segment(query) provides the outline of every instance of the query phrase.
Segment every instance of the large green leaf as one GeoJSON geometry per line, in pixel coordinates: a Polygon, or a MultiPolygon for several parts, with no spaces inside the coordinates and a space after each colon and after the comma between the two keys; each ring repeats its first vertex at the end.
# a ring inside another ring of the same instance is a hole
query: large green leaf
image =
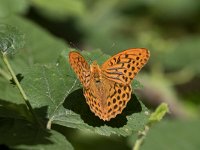
{"type": "Polygon", "coordinates": [[[200,55],[200,50],[199,52],[200,44],[200,37],[198,36],[192,36],[194,37],[189,37],[181,39],[178,43],[177,43],[175,48],[170,50],[166,52],[165,56],[161,56],[164,58],[162,59],[164,66],[165,64],[165,68],[173,69],[176,70],[185,68],[189,72],[194,73],[198,73],[199,75],[200,69],[199,65],[200,61],[199,57],[200,55]]]}
{"type": "Polygon", "coordinates": [[[0,100],[0,117],[11,118],[24,118],[26,117],[27,119],[32,118],[28,115],[30,115],[30,113],[27,109],[26,105],[25,104],[21,104],[11,103],[6,101],[0,100]]]}
{"type": "Polygon", "coordinates": [[[32,0],[32,5],[36,7],[36,9],[44,15],[52,19],[58,19],[63,20],[72,15],[77,16],[81,16],[85,14],[86,9],[84,3],[84,1],[80,0],[75,0],[77,1],[71,0],[50,0],[52,1],[44,0],[32,0]]]}
{"type": "Polygon", "coordinates": [[[2,51],[2,53],[13,53],[18,49],[22,48],[24,45],[24,34],[20,33],[21,32],[14,27],[9,25],[1,24],[0,25],[0,51],[2,51]]]}
{"type": "Polygon", "coordinates": [[[7,17],[12,14],[15,13],[19,13],[24,14],[26,12],[29,5],[28,6],[29,2],[30,1],[24,0],[16,0],[18,1],[14,0],[15,1],[11,0],[0,0],[0,16],[1,18],[6,17],[7,17]]]}
{"type": "MultiPolygon", "coordinates": [[[[41,66],[39,65],[32,68],[28,69],[23,81],[22,84],[28,95],[29,99],[31,103],[34,108],[47,108],[46,116],[44,116],[44,111],[38,112],[38,115],[45,117],[49,120],[48,123],[49,128],[52,123],[58,124],[69,127],[76,128],[86,131],[92,131],[104,135],[116,134],[126,136],[136,132],[146,124],[148,116],[146,115],[147,109],[137,98],[136,96],[132,95],[132,98],[128,104],[128,105],[121,115],[119,115],[114,119],[108,122],[104,122],[97,117],[90,111],[80,88],[80,84],[77,80],[75,75],[68,63],[68,54],[69,50],[66,50],[61,56],[58,61],[56,65],[45,65],[41,66]]],[[[100,63],[104,61],[109,56],[106,56],[99,51],[92,51],[83,53],[86,58],[96,58],[100,63]]]]}
{"type": "MultiPolygon", "coordinates": [[[[15,25],[17,29],[21,32],[25,34],[25,47],[22,49],[17,49],[17,50],[14,57],[10,56],[9,62],[10,60],[11,65],[15,72],[17,74],[21,73],[23,77],[23,73],[24,69],[25,68],[32,65],[36,63],[45,63],[54,62],[62,50],[67,48],[68,47],[63,41],[52,36],[46,31],[34,23],[28,20],[21,17],[15,16],[11,16],[7,18],[5,18],[0,20],[0,24],[3,23],[2,27],[4,26],[6,27],[6,24],[11,25],[15,25]]],[[[1,59],[0,59],[0,99],[1,99],[16,103],[21,103],[20,99],[21,97],[19,94],[18,90],[16,89],[14,85],[9,85],[10,81],[8,80],[11,79],[8,72],[3,63],[1,59]],[[1,75],[2,70],[4,73],[4,77],[2,73],[1,75]]],[[[6,43],[8,40],[7,45],[10,44],[8,43],[14,44],[15,48],[20,46],[17,45],[21,45],[22,40],[19,40],[21,36],[21,34],[16,34],[15,30],[7,30],[11,28],[5,28],[3,29],[8,29],[3,32],[4,30],[0,30],[1,34],[0,35],[0,43],[3,43],[3,47],[6,43]],[[10,42],[16,41],[18,42],[12,43],[10,42]],[[7,40],[4,40],[7,35],[7,40]]]]}
{"type": "Polygon", "coordinates": [[[174,0],[171,0],[163,2],[159,1],[152,1],[149,3],[147,4],[150,4],[152,12],[152,15],[162,20],[169,21],[174,21],[172,20],[181,21],[187,21],[192,19],[194,14],[195,15],[198,11],[198,5],[199,5],[197,1],[193,0],[180,0],[172,1],[174,0]],[[164,16],[166,17],[163,17],[164,16]]]}
{"type": "MultiPolygon", "coordinates": [[[[0,24],[0,53],[3,57],[3,54],[12,54],[16,53],[16,50],[23,47],[24,43],[24,35],[16,28],[12,26],[4,24],[0,24]]],[[[11,83],[8,81],[6,81],[10,79],[10,76],[5,66],[4,65],[2,60],[0,60],[0,74],[2,77],[0,76],[0,89],[1,87],[0,94],[1,95],[0,98],[2,99],[6,99],[9,101],[11,100],[16,103],[21,103],[19,93],[16,88],[12,85],[8,84],[11,83]],[[10,94],[11,93],[13,94],[10,94]]]]}
{"type": "MultiPolygon", "coordinates": [[[[185,121],[175,120],[165,120],[153,126],[150,129],[144,141],[144,143],[141,148],[141,150],[189,150],[199,150],[200,146],[200,141],[199,143],[200,136],[198,133],[200,122],[199,120],[192,120],[188,121],[184,120],[185,121]]],[[[132,146],[135,141],[135,137],[131,137],[131,139],[132,146]]]]}
{"type": "MultiPolygon", "coordinates": [[[[18,31],[15,27],[3,24],[0,24],[0,55],[6,54],[11,54],[15,53],[18,48],[22,48],[23,47],[24,39],[24,35],[18,31]]],[[[10,79],[10,76],[8,72],[5,68],[1,59],[0,60],[0,99],[14,100],[12,101],[16,103],[21,103],[19,94],[16,88],[12,85],[10,85],[8,80],[10,79]]]]}
{"type": "Polygon", "coordinates": [[[34,23],[28,20],[18,16],[11,16],[7,18],[5,18],[0,20],[0,23],[11,25],[16,27],[22,32],[25,34],[25,38],[26,42],[24,48],[19,51],[18,54],[15,59],[21,59],[19,60],[14,60],[19,63],[19,61],[24,61],[25,64],[31,65],[35,63],[46,63],[54,61],[58,56],[62,50],[66,49],[68,47],[63,40],[54,37],[48,32],[40,27],[34,23]]]}
{"type": "Polygon", "coordinates": [[[68,142],[64,136],[57,132],[52,130],[46,130],[38,128],[34,125],[33,125],[26,121],[17,119],[0,118],[0,144],[3,144],[8,147],[13,149],[33,149],[37,150],[42,149],[47,150],[45,149],[52,150],[58,149],[61,150],[71,150],[73,149],[72,145],[68,142]]]}

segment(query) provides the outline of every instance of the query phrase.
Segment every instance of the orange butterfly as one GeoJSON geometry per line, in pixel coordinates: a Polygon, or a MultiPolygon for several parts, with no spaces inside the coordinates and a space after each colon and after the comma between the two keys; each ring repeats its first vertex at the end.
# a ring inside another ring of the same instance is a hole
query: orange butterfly
{"type": "Polygon", "coordinates": [[[132,91],[131,82],[140,70],[146,63],[150,57],[150,53],[147,49],[143,48],[132,48],[134,49],[129,49],[121,52],[113,56],[109,59],[100,67],[95,60],[90,66],[81,54],[75,51],[69,52],[69,61],[71,66],[78,77],[83,86],[84,90],[84,94],[87,103],[94,114],[105,121],[109,121],[110,119],[115,117],[122,112],[122,111],[126,106],[128,101],[130,100],[132,91]]]}

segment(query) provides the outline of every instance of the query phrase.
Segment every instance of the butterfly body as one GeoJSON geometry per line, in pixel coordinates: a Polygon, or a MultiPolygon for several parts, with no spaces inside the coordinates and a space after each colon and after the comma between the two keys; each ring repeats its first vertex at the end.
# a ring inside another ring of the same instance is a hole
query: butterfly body
{"type": "Polygon", "coordinates": [[[94,78],[94,81],[98,84],[102,79],[101,70],[99,66],[95,60],[90,66],[91,74],[91,78],[94,78]]]}
{"type": "Polygon", "coordinates": [[[147,61],[149,57],[149,51],[141,48],[142,49],[129,49],[115,55],[109,59],[100,67],[95,60],[91,65],[88,64],[80,53],[76,52],[69,52],[69,61],[72,67],[77,75],[83,86],[84,91],[84,95],[86,99],[86,101],[90,108],[93,113],[101,119],[108,122],[111,118],[115,118],[119,114],[120,114],[127,104],[131,97],[132,90],[131,83],[135,76],[144,65],[147,61]]]}
{"type": "Polygon", "coordinates": [[[107,98],[106,96],[109,91],[108,90],[107,85],[108,85],[105,80],[105,78],[104,78],[99,65],[98,65],[96,61],[94,61],[90,66],[91,76],[91,78],[88,89],[86,86],[84,89],[84,94],[86,98],[87,96],[86,100],[90,107],[90,103],[91,105],[90,109],[94,109],[93,110],[96,111],[95,109],[96,109],[102,113],[106,114],[106,106],[107,98]],[[90,100],[92,101],[89,97],[93,97],[93,101],[95,105],[96,103],[99,107],[99,109],[96,108],[98,107],[94,107],[90,100]],[[91,88],[92,86],[92,90],[91,88]]]}

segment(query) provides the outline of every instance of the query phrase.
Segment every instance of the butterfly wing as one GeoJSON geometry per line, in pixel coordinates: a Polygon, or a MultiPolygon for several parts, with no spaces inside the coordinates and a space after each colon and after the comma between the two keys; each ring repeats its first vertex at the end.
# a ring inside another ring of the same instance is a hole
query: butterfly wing
{"type": "Polygon", "coordinates": [[[88,87],[89,85],[91,73],[90,72],[90,67],[89,65],[81,54],[77,52],[73,51],[69,53],[69,62],[74,71],[78,77],[80,81],[84,87],[88,87]]]}
{"type": "Polygon", "coordinates": [[[130,84],[125,85],[119,84],[113,81],[103,78],[102,84],[101,87],[103,94],[102,93],[100,97],[99,95],[99,91],[94,82],[91,82],[90,87],[85,89],[84,90],[84,95],[86,99],[86,101],[89,106],[91,111],[97,116],[101,119],[105,121],[109,121],[110,119],[114,118],[119,114],[121,114],[123,110],[126,106],[131,97],[131,93],[132,89],[130,84]]]}
{"type": "Polygon", "coordinates": [[[132,48],[134,49],[129,49],[121,52],[115,55],[109,59],[101,66],[102,74],[108,79],[121,84],[130,84],[130,83],[144,65],[145,65],[148,60],[150,56],[150,54],[148,50],[144,48],[132,48]]]}

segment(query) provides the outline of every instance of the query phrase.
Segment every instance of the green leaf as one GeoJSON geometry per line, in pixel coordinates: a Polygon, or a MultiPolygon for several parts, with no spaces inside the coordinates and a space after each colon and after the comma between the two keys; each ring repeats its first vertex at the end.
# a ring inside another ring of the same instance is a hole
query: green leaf
{"type": "Polygon", "coordinates": [[[155,122],[159,122],[165,115],[168,111],[169,112],[168,104],[164,103],[161,103],[156,109],[150,116],[149,118],[149,122],[150,124],[155,122]]]}
{"type": "Polygon", "coordinates": [[[72,145],[68,142],[64,136],[57,132],[52,130],[46,130],[38,128],[35,126],[24,120],[15,119],[1,118],[0,119],[0,125],[1,123],[0,130],[0,143],[5,145],[12,149],[37,149],[35,150],[44,149],[53,150],[57,149],[62,150],[68,149],[66,150],[73,150],[73,149],[72,145]]]}
{"type": "Polygon", "coordinates": [[[132,87],[134,87],[134,89],[142,89],[143,87],[143,86],[138,80],[134,79],[132,83],[132,87]]]}
{"type": "MultiPolygon", "coordinates": [[[[40,27],[34,23],[28,20],[21,17],[15,16],[10,16],[10,17],[2,19],[0,21],[1,24],[14,24],[16,27],[18,29],[24,33],[26,42],[24,48],[17,52],[14,56],[11,57],[10,62],[16,74],[21,73],[23,77],[24,68],[25,68],[32,65],[36,63],[44,63],[55,62],[56,59],[62,50],[67,48],[68,47],[63,41],[59,39],[54,37],[40,27]]],[[[9,84],[11,78],[7,70],[4,66],[2,61],[0,58],[0,89],[1,87],[0,94],[0,99],[1,99],[19,104],[19,103],[23,102],[20,100],[21,96],[18,91],[15,87],[15,86],[9,84]]],[[[13,33],[11,37],[13,36],[14,37],[19,35],[13,33]]],[[[15,44],[20,44],[22,40],[17,40],[19,41],[15,44]]],[[[9,34],[3,34],[5,37],[9,36],[9,34]]],[[[5,29],[7,29],[6,26],[5,29]]],[[[1,40],[1,35],[0,38],[1,40]]]]}
{"type": "Polygon", "coordinates": [[[193,15],[195,15],[198,11],[198,3],[196,1],[184,0],[180,0],[172,1],[174,0],[170,0],[168,1],[163,2],[157,1],[153,1],[149,3],[151,6],[152,11],[153,9],[152,15],[161,19],[165,19],[165,21],[171,21],[176,20],[181,22],[182,20],[187,21],[191,20],[193,15]],[[164,16],[166,17],[163,17],[164,16]]]}
{"type": "Polygon", "coordinates": [[[200,146],[199,139],[200,139],[200,135],[198,133],[200,124],[200,120],[188,121],[177,121],[173,120],[171,121],[163,121],[157,124],[151,128],[147,136],[143,146],[142,145],[141,150],[188,150],[199,150],[200,146]]]}
{"type": "Polygon", "coordinates": [[[200,73],[200,68],[198,64],[200,63],[199,54],[200,56],[200,51],[197,50],[200,48],[200,37],[198,36],[187,36],[187,37],[180,39],[177,43],[173,49],[171,49],[168,51],[166,53],[163,57],[162,61],[164,65],[164,67],[173,70],[178,70],[183,69],[187,70],[183,73],[185,74],[192,73],[200,73]],[[190,51],[187,50],[190,49],[190,51]],[[180,50],[182,51],[179,51],[180,50]]]}
{"type": "MultiPolygon", "coordinates": [[[[123,113],[115,118],[108,122],[104,122],[97,117],[89,110],[89,106],[87,105],[81,89],[80,88],[80,84],[75,75],[68,62],[68,54],[69,50],[65,50],[60,57],[56,65],[39,65],[29,69],[27,71],[24,75],[25,76],[22,84],[29,98],[31,105],[35,108],[47,107],[46,115],[44,115],[44,112],[38,112],[39,116],[48,118],[48,127],[50,127],[52,123],[62,125],[68,127],[77,128],[86,131],[91,131],[100,134],[109,136],[110,134],[114,134],[126,136],[136,132],[146,124],[148,120],[148,116],[144,113],[148,111],[146,107],[139,101],[135,95],[132,95],[132,99],[131,99],[123,113]]],[[[101,63],[102,60],[107,59],[107,56],[102,55],[99,51],[94,51],[90,52],[84,52],[83,55],[87,58],[97,58],[101,56],[101,59],[97,60],[101,63]]]]}
{"type": "Polygon", "coordinates": [[[27,118],[25,119],[30,120],[32,116],[31,115],[31,114],[27,108],[28,107],[24,104],[19,104],[8,102],[9,101],[0,100],[0,117],[10,118],[17,119],[22,119],[27,118]]]}
{"type": "Polygon", "coordinates": [[[26,43],[25,44],[24,49],[21,50],[15,58],[16,59],[14,64],[19,62],[19,64],[15,66],[16,68],[21,70],[22,67],[18,67],[20,66],[27,67],[27,65],[32,65],[36,63],[45,63],[54,62],[59,55],[64,49],[68,48],[68,45],[62,40],[58,38],[53,37],[50,33],[45,30],[33,22],[31,22],[31,21],[18,16],[10,16],[12,17],[5,18],[0,20],[0,23],[13,25],[13,24],[21,31],[25,34],[26,43]],[[26,64],[26,66],[23,65],[26,64]]]}
{"type": "Polygon", "coordinates": [[[34,6],[35,6],[37,10],[43,14],[43,15],[48,17],[52,19],[56,19],[63,20],[72,15],[73,17],[73,15],[77,16],[81,16],[85,14],[86,9],[83,1],[81,0],[75,0],[77,1],[71,0],[51,0],[51,2],[50,2],[47,0],[32,0],[33,7],[34,6]]]}
{"type": "Polygon", "coordinates": [[[24,102],[23,101],[21,95],[20,96],[19,91],[14,85],[8,84],[11,82],[2,78],[0,78],[0,99],[5,100],[9,102],[12,102],[16,104],[20,104],[24,102]]]}
{"type": "Polygon", "coordinates": [[[12,26],[4,24],[0,24],[0,50],[1,50],[3,54],[4,53],[8,54],[9,53],[13,53],[18,49],[22,48],[24,44],[24,34],[23,34],[16,28],[12,26]]]}
{"type": "Polygon", "coordinates": [[[24,0],[19,0],[15,1],[11,0],[0,0],[0,18],[8,17],[10,15],[14,13],[18,13],[23,14],[28,10],[29,2],[30,1],[24,0]]]}

